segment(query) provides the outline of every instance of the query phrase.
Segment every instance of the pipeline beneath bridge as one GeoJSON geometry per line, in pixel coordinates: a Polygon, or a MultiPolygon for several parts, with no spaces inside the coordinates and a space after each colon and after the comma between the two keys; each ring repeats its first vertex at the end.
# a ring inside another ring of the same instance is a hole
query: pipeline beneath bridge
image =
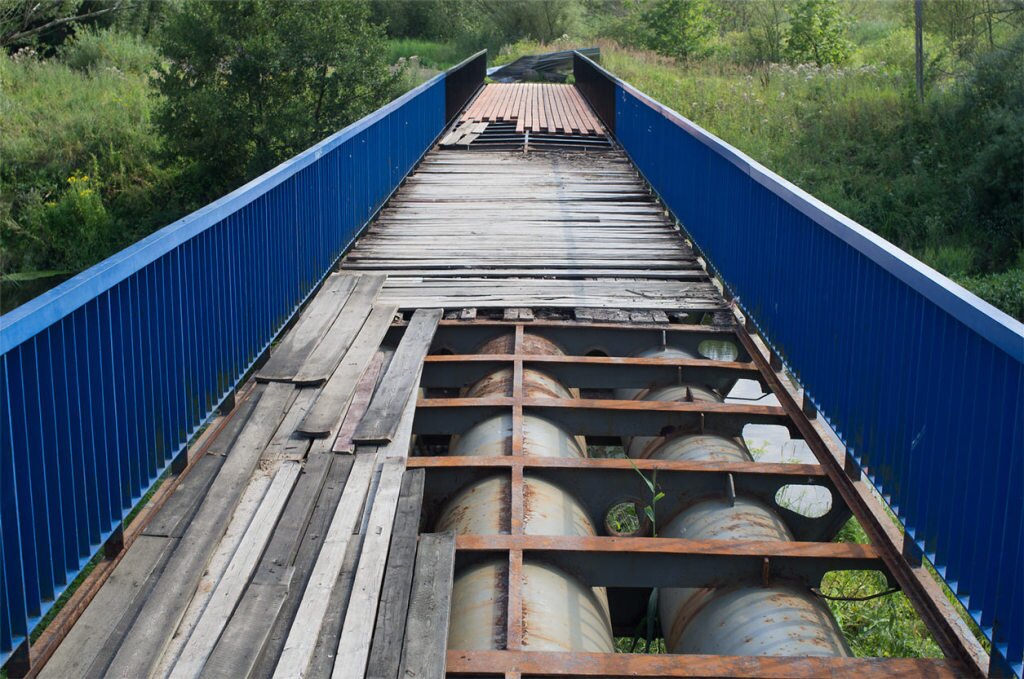
{"type": "MultiPolygon", "coordinates": [[[[775,578],[768,582],[729,582],[713,588],[662,588],[659,593],[660,623],[669,653],[778,656],[847,656],[851,653],[828,607],[803,584],[775,578]]],[[[587,586],[572,575],[550,565],[525,558],[522,569],[523,650],[586,652],[614,652],[615,646],[606,589],[587,586]]],[[[454,582],[449,648],[461,651],[505,648],[508,560],[486,559],[461,569],[454,582]]],[[[792,541],[794,537],[778,513],[758,500],[729,492],[717,497],[694,497],[659,529],[658,536],[702,540],[792,541]]],[[[510,533],[511,482],[507,475],[495,474],[470,482],[444,504],[435,523],[435,530],[467,534],[510,533]]],[[[528,535],[594,536],[599,533],[580,500],[553,482],[525,474],[523,532],[528,535]]],[[[705,430],[632,437],[623,441],[628,457],[663,460],[749,462],[753,459],[741,437],[705,430]]],[[[541,416],[525,413],[522,418],[522,455],[587,458],[586,439],[541,416]]],[[[451,440],[448,454],[474,456],[509,455],[512,451],[513,423],[510,413],[487,418],[451,440]]],[[[723,396],[710,388],[681,381],[614,391],[617,400],[723,402],[723,396]]],[[[579,393],[538,369],[522,369],[523,396],[539,398],[579,398],[579,393]]],[[[462,392],[465,397],[512,396],[514,369],[503,368],[490,373],[462,392]]],[[[523,351],[535,354],[564,354],[560,347],[548,340],[528,333],[523,336],[523,351]]],[[[698,358],[691,351],[662,344],[638,355],[643,357],[698,358]]],[[[513,352],[514,336],[507,334],[480,346],[477,353],[506,354],[513,352]]]]}
{"type": "MultiPolygon", "coordinates": [[[[785,656],[847,656],[851,653],[827,605],[801,584],[777,580],[770,582],[737,582],[714,588],[662,588],[659,593],[660,622],[669,653],[734,655],[785,656]]],[[[758,500],[728,493],[726,497],[700,498],[673,517],[658,534],[663,537],[708,540],[793,541],[793,535],[775,511],[758,500]]],[[[654,437],[633,437],[628,444],[629,457],[664,460],[753,462],[753,458],[741,438],[710,431],[654,437]]],[[[657,385],[644,390],[618,390],[617,398],[656,401],[723,402],[722,395],[696,384],[679,383],[670,385],[657,385]]],[[[640,355],[685,358],[699,358],[682,349],[660,345],[640,355]]]]}
{"type": "MultiPolygon", "coordinates": [[[[606,589],[586,586],[573,576],[547,564],[526,559],[522,568],[523,648],[528,650],[612,653],[615,649],[606,589]]],[[[465,569],[456,576],[453,588],[449,648],[464,650],[500,649],[505,647],[508,565],[506,560],[488,560],[465,569]]],[[[510,532],[510,478],[496,474],[471,483],[453,496],[441,511],[434,530],[468,534],[497,534],[510,532]]],[[[586,510],[571,494],[549,481],[525,475],[523,532],[529,535],[595,536],[597,532],[586,510]]],[[[522,416],[522,451],[524,455],[555,457],[587,457],[586,442],[555,423],[535,415],[522,416]]],[[[450,455],[504,455],[512,453],[512,416],[505,414],[486,419],[451,441],[450,455]]],[[[541,370],[523,369],[523,392],[526,397],[579,398],[578,391],[569,389],[541,370]]],[[[513,391],[513,369],[507,368],[494,371],[468,388],[463,395],[473,397],[508,396],[513,391]]],[[[560,348],[544,339],[532,336],[524,345],[528,353],[563,353],[560,348]]],[[[505,335],[478,348],[478,353],[511,353],[513,338],[505,335]]]]}

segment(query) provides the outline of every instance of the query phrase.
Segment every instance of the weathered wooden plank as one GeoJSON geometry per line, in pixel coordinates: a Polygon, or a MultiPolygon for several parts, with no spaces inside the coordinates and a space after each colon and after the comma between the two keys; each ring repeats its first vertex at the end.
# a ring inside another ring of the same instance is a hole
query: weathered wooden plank
{"type": "Polygon", "coordinates": [[[445,655],[449,626],[455,555],[455,534],[449,533],[420,535],[418,546],[399,676],[420,679],[445,679],[445,655]]]}
{"type": "Polygon", "coordinates": [[[180,480],[174,491],[157,512],[151,521],[142,531],[142,535],[166,537],[181,537],[222,465],[224,457],[206,454],[195,462],[185,477],[180,480]]]}
{"type": "Polygon", "coordinates": [[[294,387],[288,384],[272,384],[267,387],[251,417],[252,423],[242,431],[197,512],[170,558],[162,575],[147,598],[143,607],[120,647],[107,673],[111,677],[133,678],[147,676],[161,656],[170,636],[178,624],[199,581],[212,550],[223,534],[232,511],[258,462],[261,453],[284,416],[284,412],[294,395],[294,387]]]}
{"type": "Polygon", "coordinates": [[[406,471],[403,478],[387,561],[386,571],[380,597],[366,675],[373,679],[397,679],[399,669],[413,575],[417,538],[419,527],[425,476],[421,469],[406,471]]]}
{"type": "Polygon", "coordinates": [[[248,422],[266,387],[262,384],[256,384],[242,402],[238,405],[225,426],[210,444],[206,454],[223,456],[227,454],[248,422]]]}
{"type": "Polygon", "coordinates": [[[108,579],[38,675],[42,679],[64,679],[68,677],[95,676],[103,670],[89,671],[109,641],[117,645],[116,631],[123,617],[130,614],[133,606],[141,606],[141,599],[148,590],[151,576],[159,567],[173,548],[177,539],[160,536],[141,535],[131,545],[108,579]]]}
{"type": "Polygon", "coordinates": [[[170,674],[172,679],[187,679],[199,676],[204,667],[259,561],[290,495],[301,470],[300,462],[286,461],[279,468],[270,487],[257,510],[227,568],[213,592],[211,598],[170,674]]]}
{"type": "Polygon", "coordinates": [[[279,345],[272,353],[266,365],[258,371],[256,378],[261,381],[291,381],[306,360],[319,343],[325,333],[339,313],[357,281],[354,277],[346,274],[336,274],[329,277],[321,289],[303,311],[297,323],[285,336],[279,345]]]}
{"type": "Polygon", "coordinates": [[[374,302],[386,279],[386,275],[368,274],[360,277],[355,287],[338,316],[320,343],[297,373],[294,381],[301,385],[319,385],[324,383],[336,369],[351,346],[370,313],[374,302]]]}
{"type": "Polygon", "coordinates": [[[312,517],[317,502],[333,464],[335,476],[343,482],[352,464],[352,459],[323,454],[316,454],[309,457],[250,584],[246,589],[236,611],[231,617],[203,670],[203,676],[230,679],[249,676],[263,655],[272,630],[291,591],[296,569],[293,563],[297,551],[312,517]]]}
{"type": "Polygon", "coordinates": [[[344,613],[347,609],[364,537],[362,532],[353,536],[348,546],[342,568],[333,588],[328,605],[328,611],[341,611],[342,615],[328,615],[323,622],[307,675],[308,679],[329,679],[333,670],[337,648],[344,620],[344,613]]]}
{"type": "Polygon", "coordinates": [[[251,582],[247,588],[246,592],[232,616],[229,626],[220,637],[214,650],[203,669],[203,679],[236,679],[249,676],[258,660],[262,657],[271,628],[288,596],[294,567],[289,567],[279,582],[251,582]]]}
{"type": "Polygon", "coordinates": [[[297,431],[301,423],[313,406],[319,394],[317,389],[312,387],[297,388],[295,399],[289,408],[279,428],[267,446],[264,457],[268,461],[289,459],[298,460],[305,457],[309,447],[309,439],[297,431]]]}
{"type": "Polygon", "coordinates": [[[404,467],[404,459],[391,457],[383,460],[380,482],[374,501],[346,614],[332,675],[333,679],[353,679],[364,676],[365,672],[393,526],[404,467]]]}
{"type": "Polygon", "coordinates": [[[365,500],[376,457],[375,455],[357,456],[319,554],[275,670],[274,676],[278,678],[305,677],[327,608],[331,590],[336,581],[344,559],[346,550],[360,515],[359,510],[365,500]]]}
{"type": "Polygon", "coordinates": [[[205,567],[203,573],[173,634],[165,646],[152,674],[157,677],[168,677],[199,621],[220,579],[226,571],[271,483],[271,479],[267,475],[256,473],[249,481],[233,511],[228,525],[205,567]]]}
{"type": "Polygon", "coordinates": [[[324,385],[313,407],[300,424],[297,430],[304,435],[317,438],[329,436],[337,431],[346,412],[352,396],[361,376],[382,342],[398,308],[392,305],[375,306],[339,366],[324,385]]]}
{"type": "MultiPolygon", "coordinates": [[[[290,577],[290,589],[265,641],[262,654],[254,660],[248,677],[264,679],[272,676],[283,649],[326,534],[329,529],[351,470],[352,458],[342,458],[331,455],[322,455],[332,459],[327,476],[305,529],[300,531],[302,535],[292,563],[294,571],[290,577]]],[[[256,574],[257,581],[278,582],[286,573],[267,560],[256,574]]]]}
{"type": "Polygon", "coordinates": [[[421,310],[415,312],[407,327],[379,388],[375,394],[368,409],[353,438],[356,443],[385,443],[391,441],[395,434],[403,411],[418,382],[419,369],[432,341],[438,323],[443,315],[441,309],[421,310]]]}
{"type": "Polygon", "coordinates": [[[383,364],[384,352],[378,351],[374,355],[368,367],[359,380],[344,419],[332,448],[333,452],[351,454],[355,452],[355,444],[352,439],[356,428],[368,408],[373,393],[376,388],[383,364]]]}

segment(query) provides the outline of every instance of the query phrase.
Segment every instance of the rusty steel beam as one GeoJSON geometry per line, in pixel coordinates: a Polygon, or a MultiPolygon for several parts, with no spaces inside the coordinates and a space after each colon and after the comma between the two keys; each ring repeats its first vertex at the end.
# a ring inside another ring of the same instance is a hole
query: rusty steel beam
{"type": "Polygon", "coordinates": [[[553,536],[535,535],[457,535],[456,550],[475,551],[503,551],[513,549],[528,551],[563,552],[584,552],[596,555],[612,553],[696,555],[708,556],[783,559],[830,559],[877,567],[881,566],[879,550],[868,544],[816,542],[753,541],[741,540],[693,540],[677,538],[553,536]]]}
{"type": "Polygon", "coordinates": [[[759,376],[758,369],[749,362],[723,361],[677,357],[663,358],[659,357],[577,356],[530,354],[518,356],[514,354],[441,354],[427,356],[425,362],[430,363],[497,362],[507,363],[520,359],[526,363],[557,364],[575,364],[601,366],[608,365],[662,366],[673,367],[706,367],[729,371],[737,371],[759,376]]]}
{"type": "Polygon", "coordinates": [[[834,441],[820,418],[809,420],[797,400],[798,393],[781,380],[771,367],[761,348],[747,332],[737,328],[736,335],[750,354],[771,389],[809,447],[835,485],[842,499],[859,521],[898,585],[907,596],[945,655],[973,675],[982,676],[987,673],[989,658],[945,595],[939,583],[923,565],[910,565],[902,553],[903,535],[888,514],[869,485],[862,480],[853,481],[845,468],[847,455],[844,448],[834,441]]]}
{"type": "Polygon", "coordinates": [[[522,677],[636,677],[647,679],[666,677],[683,678],[816,679],[827,677],[834,679],[864,679],[868,677],[884,677],[896,679],[916,679],[923,677],[938,679],[961,676],[956,666],[942,659],[721,656],[694,655],[569,653],[528,651],[465,651],[451,650],[447,652],[446,669],[448,676],[512,675],[522,677]]]}
{"type": "Polygon", "coordinates": [[[772,475],[791,476],[795,478],[828,478],[823,466],[816,464],[708,461],[689,461],[646,459],[604,458],[563,458],[502,456],[498,457],[446,456],[426,457],[409,457],[407,464],[409,468],[433,468],[514,467],[519,466],[528,469],[579,469],[652,470],[693,473],[772,475]]]}
{"type": "Polygon", "coordinates": [[[697,413],[763,416],[785,418],[790,416],[783,408],[775,406],[702,402],[658,401],[633,401],[606,399],[590,399],[518,398],[514,396],[508,397],[462,398],[419,398],[416,409],[491,407],[509,408],[513,406],[591,410],[631,411],[678,413],[697,413]]]}

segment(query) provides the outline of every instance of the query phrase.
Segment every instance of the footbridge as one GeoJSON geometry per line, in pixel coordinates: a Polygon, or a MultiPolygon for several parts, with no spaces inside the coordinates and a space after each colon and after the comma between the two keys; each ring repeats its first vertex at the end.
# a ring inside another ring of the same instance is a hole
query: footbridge
{"type": "Polygon", "coordinates": [[[572,85],[485,84],[486,53],[480,53],[233,192],[0,318],[0,474],[2,590],[0,652],[9,677],[713,677],[1020,676],[1024,650],[1024,327],[577,52],[572,85]],[[943,654],[935,658],[857,658],[819,590],[827,572],[878,570],[890,589],[904,592],[943,654]],[[867,544],[833,541],[852,516],[864,527],[867,544]],[[662,653],[631,653],[625,637],[663,638],[662,653]]]}

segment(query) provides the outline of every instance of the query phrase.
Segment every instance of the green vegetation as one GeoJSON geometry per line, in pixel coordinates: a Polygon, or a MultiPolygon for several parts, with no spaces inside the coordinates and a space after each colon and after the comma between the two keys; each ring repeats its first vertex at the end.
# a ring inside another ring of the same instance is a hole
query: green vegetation
{"type": "MultiPolygon", "coordinates": [[[[826,574],[820,590],[830,608],[856,656],[897,657],[942,657],[942,652],[915,611],[906,595],[899,591],[869,598],[890,590],[884,574],[877,571],[835,571],[826,574]]],[[[862,528],[855,519],[850,519],[836,538],[837,542],[865,544],[869,542],[862,528]]]]}
{"type": "Polygon", "coordinates": [[[817,0],[353,0],[309,4],[260,1],[223,3],[88,2],[69,0],[54,4],[11,3],[0,11],[0,73],[6,96],[0,100],[0,274],[81,269],[236,186],[481,47],[491,48],[491,64],[505,63],[523,54],[597,44],[612,71],[1012,315],[1024,319],[1024,79],[1024,7],[1008,0],[924,1],[923,67],[924,101],[916,96],[913,2],[817,0]]]}

